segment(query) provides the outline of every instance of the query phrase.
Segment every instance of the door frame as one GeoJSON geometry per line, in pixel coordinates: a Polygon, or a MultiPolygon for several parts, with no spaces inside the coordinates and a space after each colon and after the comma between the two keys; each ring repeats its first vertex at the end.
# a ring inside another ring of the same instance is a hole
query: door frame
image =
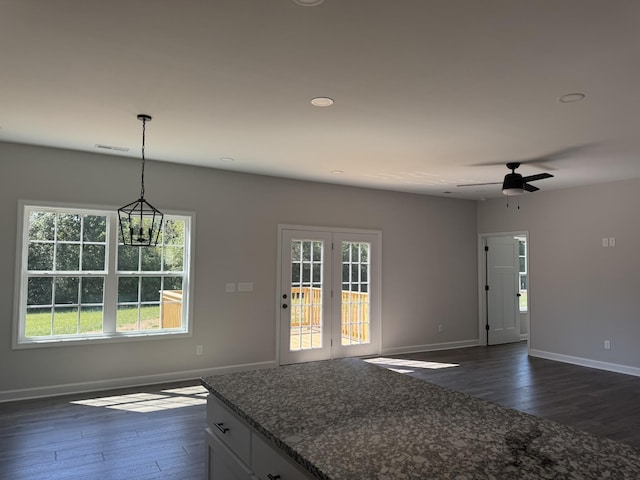
{"type": "MultiPolygon", "coordinates": [[[[317,232],[325,232],[351,234],[366,234],[378,236],[378,245],[377,254],[375,258],[378,268],[373,270],[371,274],[375,276],[375,280],[378,285],[378,293],[377,298],[373,298],[370,304],[372,312],[377,312],[378,318],[376,324],[371,325],[372,341],[379,355],[382,350],[382,262],[382,231],[380,230],[337,227],[329,227],[286,224],[278,224],[277,235],[277,271],[275,301],[275,314],[276,330],[275,328],[276,365],[281,365],[281,304],[280,292],[282,276],[282,234],[283,230],[303,230],[317,232]]],[[[332,350],[330,358],[334,358],[332,350]]]]}
{"type": "Polygon", "coordinates": [[[530,246],[530,236],[528,230],[517,230],[519,231],[496,232],[482,233],[478,235],[478,248],[477,252],[478,264],[478,304],[479,312],[478,316],[479,322],[479,339],[478,344],[482,346],[487,346],[486,319],[486,294],[485,290],[486,278],[486,270],[484,244],[487,237],[520,236],[525,236],[527,245],[526,252],[527,278],[528,314],[528,319],[527,350],[530,351],[530,341],[532,329],[532,322],[530,300],[531,283],[529,258],[530,246]]]}

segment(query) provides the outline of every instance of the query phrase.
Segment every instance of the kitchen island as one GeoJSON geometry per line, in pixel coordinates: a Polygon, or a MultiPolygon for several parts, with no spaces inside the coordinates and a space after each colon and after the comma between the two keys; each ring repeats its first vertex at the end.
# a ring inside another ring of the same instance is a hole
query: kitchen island
{"type": "Polygon", "coordinates": [[[640,478],[640,451],[609,439],[597,437],[547,420],[509,409],[356,359],[339,359],[278,367],[202,378],[202,383],[210,392],[208,415],[211,451],[226,453],[222,461],[211,457],[210,462],[238,462],[243,473],[236,478],[280,479],[309,478],[338,480],[451,479],[636,479],[640,478]],[[260,450],[271,451],[294,467],[290,474],[282,474],[277,467],[264,466],[260,450]],[[234,447],[236,440],[226,440],[239,433],[240,450],[234,447]],[[224,422],[217,420],[218,412],[224,417],[224,422]],[[247,428],[246,434],[239,427],[247,428]]]}

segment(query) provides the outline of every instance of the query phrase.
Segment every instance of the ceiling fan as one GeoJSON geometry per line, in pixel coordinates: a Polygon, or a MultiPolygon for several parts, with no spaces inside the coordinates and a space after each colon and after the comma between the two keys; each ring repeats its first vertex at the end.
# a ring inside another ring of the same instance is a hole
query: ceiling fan
{"type": "MultiPolygon", "coordinates": [[[[457,185],[459,187],[493,185],[502,183],[502,190],[503,194],[511,196],[516,195],[521,195],[527,192],[534,192],[539,190],[539,188],[530,184],[530,182],[553,177],[551,173],[542,173],[524,177],[520,174],[514,171],[523,164],[535,164],[542,168],[554,170],[546,164],[572,157],[594,147],[594,143],[585,144],[567,147],[541,156],[518,161],[506,163],[507,168],[511,170],[511,173],[505,175],[503,182],[478,183],[457,185]]],[[[492,163],[477,164],[474,166],[487,166],[498,165],[499,163],[490,162],[492,163]]]]}
{"type": "MultiPolygon", "coordinates": [[[[514,171],[520,166],[520,162],[511,162],[506,164],[506,167],[511,170],[511,173],[506,174],[502,183],[502,193],[509,196],[516,195],[520,195],[526,192],[534,192],[539,190],[539,188],[529,183],[530,182],[553,177],[553,175],[549,173],[542,173],[524,177],[514,171]]],[[[457,185],[459,187],[500,184],[502,182],[491,182],[487,183],[481,183],[457,185]]]]}

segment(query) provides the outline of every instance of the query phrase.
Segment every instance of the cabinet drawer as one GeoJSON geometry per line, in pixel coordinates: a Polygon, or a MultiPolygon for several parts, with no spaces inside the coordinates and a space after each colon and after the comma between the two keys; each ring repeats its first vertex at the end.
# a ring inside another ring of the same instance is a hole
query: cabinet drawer
{"type": "Polygon", "coordinates": [[[251,439],[251,434],[248,426],[224,405],[214,395],[209,395],[207,402],[207,418],[209,429],[237,455],[245,464],[249,465],[250,461],[251,439]]]}
{"type": "Polygon", "coordinates": [[[254,434],[253,439],[252,462],[252,468],[255,475],[261,480],[307,480],[312,478],[310,474],[303,471],[302,468],[296,465],[272,447],[258,434],[254,434]]]}
{"type": "Polygon", "coordinates": [[[248,467],[242,463],[225,444],[216,437],[209,428],[206,429],[207,451],[207,474],[205,478],[208,480],[250,480],[255,479],[248,467]]]}

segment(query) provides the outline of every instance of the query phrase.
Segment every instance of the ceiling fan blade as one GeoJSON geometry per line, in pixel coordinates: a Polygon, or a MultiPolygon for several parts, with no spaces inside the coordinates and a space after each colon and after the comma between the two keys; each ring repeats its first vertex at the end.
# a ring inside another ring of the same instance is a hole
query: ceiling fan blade
{"type": "MultiPolygon", "coordinates": [[[[513,160],[523,165],[528,164],[535,164],[539,167],[549,170],[553,170],[553,167],[546,165],[546,162],[552,162],[573,157],[583,152],[593,149],[598,143],[587,143],[585,144],[572,146],[561,149],[536,157],[517,160],[513,160]]],[[[471,165],[472,166],[492,166],[503,165],[507,163],[506,161],[501,161],[497,162],[490,162],[471,165]]]]}
{"type": "Polygon", "coordinates": [[[527,183],[524,183],[523,185],[523,189],[529,192],[534,192],[539,190],[539,188],[534,186],[527,183]]]}
{"type": "Polygon", "coordinates": [[[540,173],[542,174],[537,174],[521,178],[524,182],[528,182],[538,180],[549,178],[553,178],[553,175],[548,173],[540,173]]]}
{"type": "Polygon", "coordinates": [[[502,183],[503,182],[490,182],[486,183],[477,183],[467,184],[455,185],[458,187],[478,186],[493,185],[498,185],[502,183]]]}

